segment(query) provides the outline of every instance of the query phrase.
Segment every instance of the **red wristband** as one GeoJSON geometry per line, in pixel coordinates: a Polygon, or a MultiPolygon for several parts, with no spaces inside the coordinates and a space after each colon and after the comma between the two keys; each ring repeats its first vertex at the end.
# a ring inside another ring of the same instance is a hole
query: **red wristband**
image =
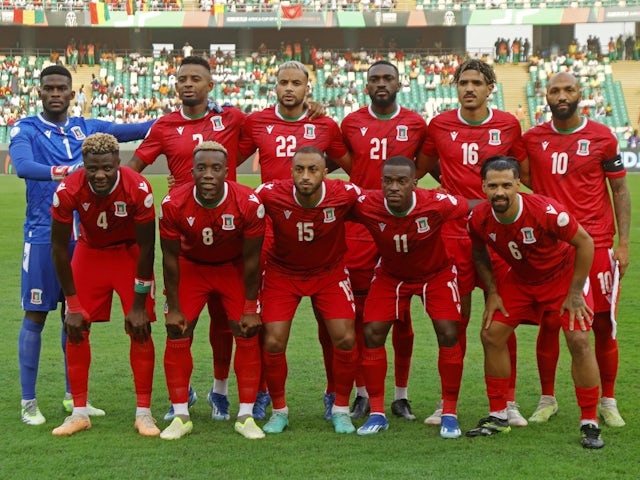
{"type": "Polygon", "coordinates": [[[256,300],[245,300],[244,308],[243,310],[243,314],[254,314],[258,313],[258,301],[256,300]]]}
{"type": "Polygon", "coordinates": [[[73,295],[65,297],[66,301],[66,309],[68,313],[81,313],[84,311],[76,294],[73,295]]]}

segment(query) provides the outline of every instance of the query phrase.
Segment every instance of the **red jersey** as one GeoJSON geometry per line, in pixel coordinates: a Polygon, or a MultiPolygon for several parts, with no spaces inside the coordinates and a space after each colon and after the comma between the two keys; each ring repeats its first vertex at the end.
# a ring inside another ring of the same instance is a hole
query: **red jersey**
{"type": "MultiPolygon", "coordinates": [[[[514,115],[490,107],[488,116],[480,125],[472,124],[463,119],[459,109],[444,112],[434,117],[427,127],[427,138],[422,148],[422,152],[431,157],[439,157],[440,163],[442,187],[449,193],[462,196],[468,199],[480,199],[485,198],[482,188],[480,169],[486,159],[496,155],[509,155],[522,162],[526,156],[521,140],[521,125],[514,115]]],[[[466,238],[465,221],[451,222],[445,227],[444,233],[447,237],[466,238]]]]}
{"type": "Polygon", "coordinates": [[[155,215],[153,196],[150,184],[143,176],[129,168],[121,167],[118,172],[118,177],[112,191],[106,195],[98,195],[93,192],[86,178],[86,173],[84,169],[64,179],[58,187],[54,195],[51,210],[52,217],[62,223],[71,224],[74,218],[72,212],[77,211],[81,222],[80,229],[81,235],[79,241],[92,248],[102,248],[122,244],[132,244],[136,242],[135,225],[154,221],[155,215]]]}
{"type": "Polygon", "coordinates": [[[304,146],[313,146],[325,152],[329,158],[338,159],[342,157],[347,153],[347,149],[342,140],[340,129],[334,120],[326,116],[311,120],[307,116],[306,110],[298,119],[286,119],[277,111],[277,107],[269,107],[261,111],[255,112],[248,116],[244,125],[240,141],[239,150],[243,156],[248,157],[258,149],[262,183],[277,179],[287,179],[291,177],[291,159],[297,150],[304,146]]]}
{"type": "Polygon", "coordinates": [[[528,154],[533,191],[556,199],[568,207],[588,233],[592,236],[595,246],[608,248],[612,246],[615,233],[614,214],[607,186],[606,179],[624,177],[626,172],[622,163],[619,159],[619,149],[617,140],[608,127],[585,118],[581,126],[569,133],[559,131],[549,122],[531,129],[522,137],[528,154]],[[603,162],[614,161],[614,165],[605,169],[603,162]]]}
{"type": "Polygon", "coordinates": [[[191,173],[193,163],[193,150],[199,144],[205,141],[215,141],[221,144],[228,150],[228,179],[235,182],[237,161],[238,143],[241,129],[246,117],[242,111],[232,107],[226,107],[222,110],[218,107],[208,111],[203,118],[191,119],[185,116],[181,110],[162,116],[153,124],[146,137],[134,154],[145,163],[151,165],[161,153],[166,156],[169,170],[175,178],[175,187],[194,182],[191,173]]]}
{"type": "Polygon", "coordinates": [[[497,220],[488,202],[479,204],[473,209],[468,222],[469,235],[474,246],[487,245],[508,263],[521,281],[528,284],[542,284],[573,268],[575,249],[568,242],[576,235],[579,225],[575,217],[567,212],[566,208],[555,200],[541,195],[529,194],[519,194],[519,211],[515,220],[507,225],[497,220]]]}
{"type": "Polygon", "coordinates": [[[302,207],[295,197],[295,187],[292,179],[263,184],[256,189],[272,222],[274,237],[274,244],[266,253],[268,266],[289,273],[312,275],[319,270],[331,270],[341,263],[346,249],[344,224],[345,218],[361,193],[360,189],[353,184],[336,179],[325,179],[322,185],[322,197],[315,207],[302,207]]]}
{"type": "Polygon", "coordinates": [[[195,185],[186,185],[173,189],[163,200],[159,213],[160,236],[165,239],[181,241],[180,255],[193,262],[205,264],[218,264],[235,261],[242,257],[243,249],[243,239],[259,237],[264,234],[264,208],[251,188],[233,182],[225,182],[223,197],[216,207],[209,208],[200,204],[195,196],[195,185]]]}
{"type": "Polygon", "coordinates": [[[447,220],[464,218],[468,211],[468,202],[464,197],[454,196],[435,191],[419,188],[414,191],[412,207],[405,215],[399,216],[388,209],[382,190],[368,191],[365,196],[361,196],[353,211],[354,216],[358,221],[363,223],[372,235],[381,257],[380,267],[388,274],[399,280],[412,283],[424,281],[425,277],[451,265],[445,251],[445,247],[441,234],[441,227],[447,220]]]}

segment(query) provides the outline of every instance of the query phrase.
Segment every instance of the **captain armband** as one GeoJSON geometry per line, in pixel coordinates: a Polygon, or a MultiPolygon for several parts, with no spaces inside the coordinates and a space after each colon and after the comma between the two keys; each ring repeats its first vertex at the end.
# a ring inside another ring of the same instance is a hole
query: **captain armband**
{"type": "Polygon", "coordinates": [[[614,158],[602,161],[601,163],[602,167],[605,172],[612,173],[624,171],[624,165],[622,161],[621,157],[618,153],[614,158]]]}

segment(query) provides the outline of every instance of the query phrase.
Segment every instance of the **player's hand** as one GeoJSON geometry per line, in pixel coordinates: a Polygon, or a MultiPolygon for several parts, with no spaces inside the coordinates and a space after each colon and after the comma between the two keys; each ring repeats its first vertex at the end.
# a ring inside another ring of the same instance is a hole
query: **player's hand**
{"type": "Polygon", "coordinates": [[[132,337],[136,341],[142,344],[149,339],[151,332],[151,327],[148,315],[146,309],[133,307],[129,313],[125,316],[125,329],[132,337]]]}
{"type": "Polygon", "coordinates": [[[171,189],[175,184],[175,178],[172,174],[168,175],[167,180],[168,188],[171,189]]]}
{"type": "Polygon", "coordinates": [[[614,251],[613,260],[618,262],[619,273],[621,278],[623,277],[630,262],[629,248],[628,245],[618,245],[614,251]]]}
{"type": "Polygon", "coordinates": [[[79,312],[72,313],[67,312],[64,323],[64,329],[68,339],[73,344],[80,344],[83,340],[83,332],[88,331],[89,329],[89,314],[83,310],[79,312]]]}
{"type": "Polygon", "coordinates": [[[240,321],[240,327],[242,336],[248,338],[252,337],[257,334],[262,324],[261,319],[259,314],[255,313],[256,314],[242,314],[240,321]]]}
{"type": "Polygon", "coordinates": [[[188,327],[188,323],[186,319],[181,311],[170,310],[165,316],[165,324],[167,332],[170,338],[177,337],[182,337],[186,331],[188,327]]]}
{"type": "Polygon", "coordinates": [[[322,104],[314,101],[309,102],[305,102],[305,105],[308,109],[308,113],[307,115],[310,120],[313,120],[322,117],[326,115],[326,113],[322,104]]]}
{"type": "Polygon", "coordinates": [[[585,331],[587,330],[587,326],[592,326],[594,311],[587,305],[581,292],[577,293],[570,292],[561,307],[560,312],[561,317],[565,311],[569,311],[569,330],[574,332],[576,320],[578,323],[580,330],[585,331]]]}
{"type": "Polygon", "coordinates": [[[502,312],[505,317],[509,317],[509,315],[503,304],[501,297],[496,293],[488,293],[485,304],[485,309],[483,313],[482,322],[482,328],[489,329],[493,318],[494,313],[498,310],[502,312]]]}
{"type": "Polygon", "coordinates": [[[67,175],[69,175],[75,172],[80,169],[84,168],[84,161],[80,161],[69,167],[69,169],[67,173],[67,175]]]}

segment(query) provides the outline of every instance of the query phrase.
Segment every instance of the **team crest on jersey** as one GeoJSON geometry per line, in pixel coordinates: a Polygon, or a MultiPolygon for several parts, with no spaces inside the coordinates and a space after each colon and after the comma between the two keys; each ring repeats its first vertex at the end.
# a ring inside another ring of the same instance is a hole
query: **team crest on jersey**
{"type": "Polygon", "coordinates": [[[405,125],[398,125],[396,128],[396,140],[399,141],[408,141],[408,127],[405,125]]]}
{"type": "Polygon", "coordinates": [[[425,233],[429,231],[430,227],[428,223],[428,218],[426,217],[421,217],[415,220],[415,221],[417,225],[417,232],[420,233],[425,233]]]}
{"type": "Polygon", "coordinates": [[[495,233],[489,233],[488,235],[490,239],[494,242],[496,241],[496,237],[497,238],[495,233]]]}
{"type": "Polygon", "coordinates": [[[536,239],[534,235],[534,231],[532,227],[525,227],[521,229],[521,230],[523,237],[523,243],[526,244],[532,244],[536,242],[536,239]]]}
{"type": "Polygon", "coordinates": [[[578,148],[576,154],[580,156],[588,156],[589,154],[589,149],[590,141],[588,140],[579,140],[578,143],[578,148]]]}
{"type": "Polygon", "coordinates": [[[214,131],[221,131],[225,129],[221,116],[218,115],[216,116],[211,117],[211,121],[213,128],[214,131]]]}
{"type": "Polygon", "coordinates": [[[362,127],[360,128],[361,134],[364,137],[366,134],[368,130],[368,127],[362,127]]]}
{"type": "Polygon", "coordinates": [[[315,130],[316,126],[312,124],[305,124],[304,127],[304,135],[303,135],[305,139],[316,139],[315,130]]]}
{"type": "Polygon", "coordinates": [[[193,226],[195,219],[195,217],[191,216],[189,217],[187,217],[187,221],[190,226],[193,226]]]}
{"type": "Polygon", "coordinates": [[[331,223],[336,221],[335,211],[335,207],[328,207],[330,208],[325,208],[323,209],[324,217],[324,223],[331,223]]]}
{"type": "Polygon", "coordinates": [[[30,302],[31,304],[38,305],[42,304],[42,295],[43,291],[40,289],[31,289],[31,298],[30,302]]]}
{"type": "Polygon", "coordinates": [[[71,132],[72,132],[76,140],[84,140],[86,137],[79,126],[75,126],[71,128],[71,132]]]}
{"type": "Polygon", "coordinates": [[[88,211],[88,209],[90,205],[90,203],[82,203],[82,209],[83,207],[84,211],[88,211]]]}
{"type": "Polygon", "coordinates": [[[501,145],[501,131],[497,129],[492,129],[490,130],[489,131],[489,145],[494,145],[492,146],[501,145]]]}
{"type": "Polygon", "coordinates": [[[381,222],[379,223],[378,224],[381,232],[383,232],[386,227],[386,224],[381,222]]]}
{"type": "Polygon", "coordinates": [[[456,131],[452,131],[454,132],[450,132],[450,134],[452,141],[455,141],[458,135],[458,132],[456,131]]]}
{"type": "Polygon", "coordinates": [[[289,219],[290,217],[292,212],[290,210],[286,210],[283,212],[286,219],[289,219]]]}
{"type": "Polygon", "coordinates": [[[115,216],[120,217],[125,217],[128,215],[126,210],[127,204],[124,202],[120,201],[116,201],[115,203],[114,201],[115,213],[114,211],[115,216]]]}
{"type": "Polygon", "coordinates": [[[221,216],[222,220],[222,229],[225,230],[235,230],[234,219],[234,215],[230,214],[224,214],[221,216]]]}

